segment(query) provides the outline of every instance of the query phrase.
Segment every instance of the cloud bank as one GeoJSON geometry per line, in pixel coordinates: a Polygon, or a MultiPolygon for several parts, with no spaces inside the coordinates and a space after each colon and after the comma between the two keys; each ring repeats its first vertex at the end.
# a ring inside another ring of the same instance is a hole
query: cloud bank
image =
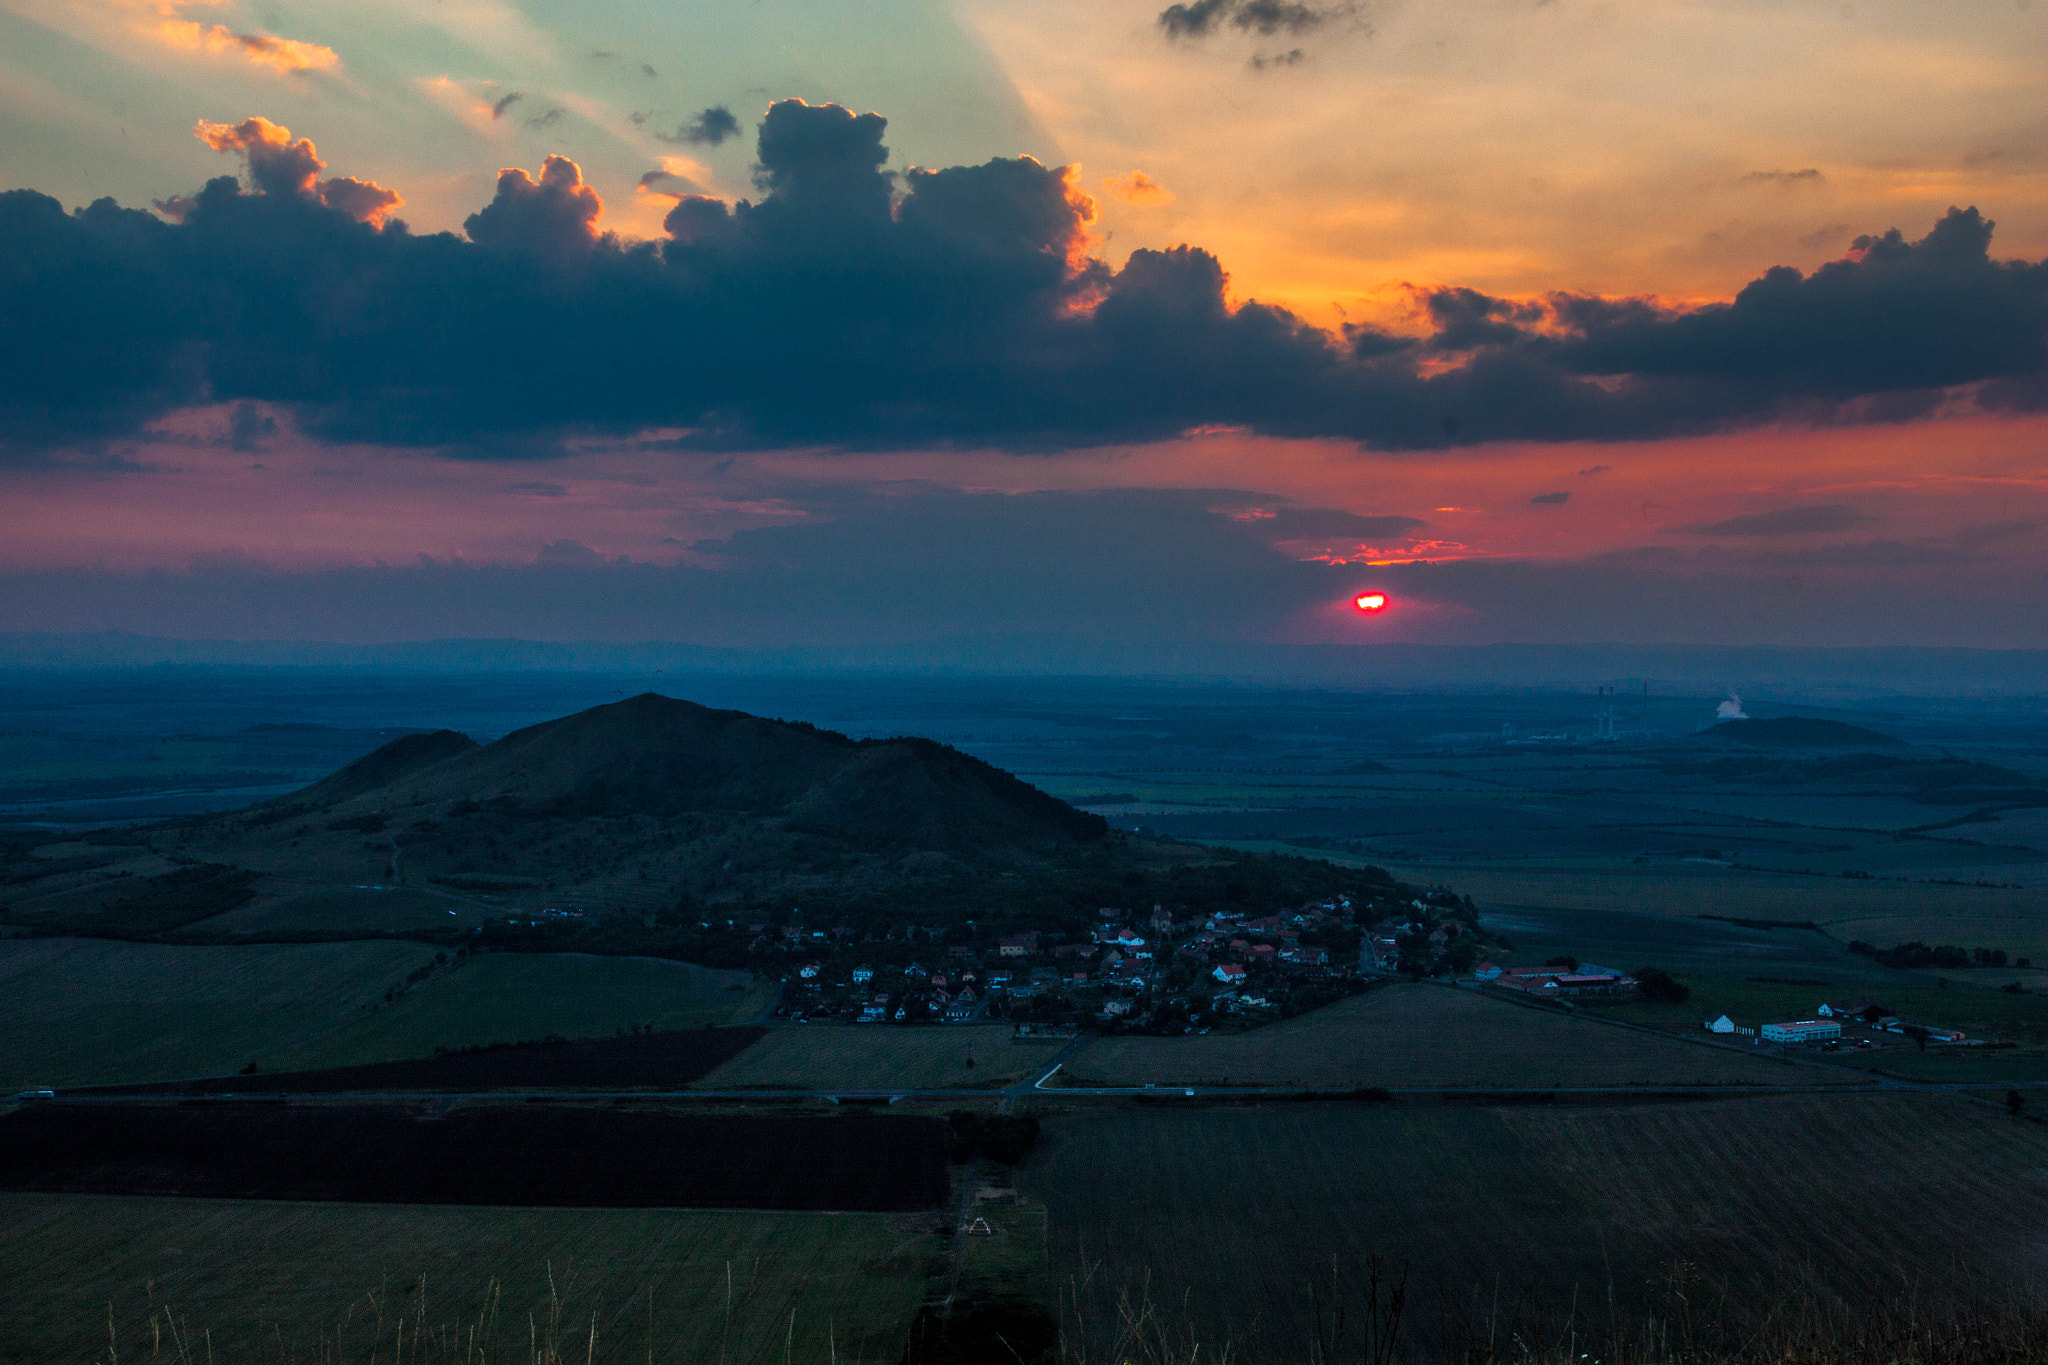
{"type": "Polygon", "coordinates": [[[175,222],[104,199],[74,213],[28,189],[0,193],[0,346],[18,361],[0,372],[0,441],[11,458],[132,434],[182,406],[255,400],[288,407],[314,437],[529,458],[578,435],[625,435],[696,448],[955,446],[1051,450],[1155,439],[1221,426],[1280,436],[1344,438],[1390,452],[1505,440],[1605,440],[1690,434],[1765,423],[1892,420],[1967,402],[1988,410],[2039,409],[2048,397],[2048,264],[1994,260],[1991,223],[1975,209],[1953,209],[1918,241],[1889,230],[1811,274],[1773,268],[1728,303],[1681,311],[1652,300],[1565,295],[1511,301],[1460,288],[1425,291],[1418,336],[1355,327],[1334,335],[1270,304],[1231,301],[1223,263],[1197,246],[1135,251],[1118,269],[1094,255],[1094,206],[1070,169],[1021,158],[892,173],[881,116],[787,100],[770,107],[758,130],[755,201],[681,197],[657,242],[627,242],[603,231],[603,202],[566,157],[499,174],[494,199],[467,220],[466,235],[415,236],[391,214],[397,194],[364,181],[322,178],[312,143],[262,119],[200,127],[209,144],[247,156],[249,186],[225,177],[163,207],[175,222]]]}

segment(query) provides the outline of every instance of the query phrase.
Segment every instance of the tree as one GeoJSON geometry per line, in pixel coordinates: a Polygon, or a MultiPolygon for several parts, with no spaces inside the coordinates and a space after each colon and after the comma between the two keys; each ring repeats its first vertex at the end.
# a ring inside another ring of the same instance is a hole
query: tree
{"type": "Polygon", "coordinates": [[[1905,1036],[1913,1040],[1921,1051],[1925,1052],[1930,1032],[1923,1026],[1916,1024],[1905,1024],[1902,1030],[1905,1036]]]}
{"type": "Polygon", "coordinates": [[[1672,977],[1666,970],[1656,967],[1642,967],[1635,973],[1642,999],[1658,1003],[1683,1004],[1690,998],[1689,988],[1672,977]]]}
{"type": "Polygon", "coordinates": [[[2008,1112],[2015,1117],[2020,1114],[2024,1106],[2024,1098],[2018,1089],[2009,1089],[2005,1101],[2008,1112]]]}
{"type": "Polygon", "coordinates": [[[1576,971],[1580,964],[1575,957],[1568,955],[1561,955],[1546,960],[1544,966],[1549,967],[1561,968],[1567,971],[1576,971]]]}

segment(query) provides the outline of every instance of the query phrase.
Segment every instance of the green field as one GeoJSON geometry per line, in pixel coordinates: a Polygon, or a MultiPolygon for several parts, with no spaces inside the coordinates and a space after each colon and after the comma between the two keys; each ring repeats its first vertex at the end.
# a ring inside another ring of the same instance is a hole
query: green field
{"type": "MultiPolygon", "coordinates": [[[[530,1321],[543,1341],[550,1331],[550,1275],[559,1296],[562,1357],[584,1362],[595,1320],[594,1362],[669,1362],[896,1361],[913,1311],[942,1261],[927,1218],[856,1214],[422,1207],[5,1194],[0,1206],[0,1363],[106,1359],[110,1310],[122,1359],[152,1359],[151,1312],[172,1314],[194,1360],[393,1359],[398,1319],[409,1321],[405,1359],[419,1358],[418,1321],[457,1344],[446,1358],[527,1359],[530,1321]],[[468,1329],[487,1317],[489,1350],[477,1358],[462,1355],[468,1329]],[[486,1311],[496,1286],[496,1316],[486,1311]]],[[[175,1355],[167,1336],[157,1359],[175,1355]]]]}
{"type": "Polygon", "coordinates": [[[385,941],[305,945],[186,947],[54,938],[0,940],[0,1089],[99,1084],[221,1075],[309,1043],[381,1005],[384,992],[401,986],[411,972],[432,962],[436,951],[423,945],[385,941]]]}
{"type": "Polygon", "coordinates": [[[1682,917],[1707,915],[1817,923],[1838,940],[1862,939],[1886,947],[1909,940],[2001,949],[2048,965],[2048,886],[1981,887],[1743,871],[1707,863],[1628,868],[1522,866],[1507,868],[1445,863],[1416,863],[1391,867],[1398,876],[1425,883],[1447,881],[1478,900],[1506,905],[1625,911],[1682,917]]]}
{"type": "Polygon", "coordinates": [[[1222,1084],[1310,1086],[1319,1088],[1467,1086],[1510,1089],[1644,1084],[1807,1084],[1831,1079],[1828,1072],[1599,1024],[1458,989],[1399,983],[1249,1033],[1163,1038],[1135,1036],[1098,1040],[1076,1055],[1058,1075],[1068,1085],[1222,1084]]]}
{"type": "Polygon", "coordinates": [[[1053,1268],[1070,1325],[1095,1356],[1111,1337],[1118,1296],[1150,1301],[1180,1332],[1249,1361],[1304,1360],[1313,1283],[1327,1308],[1333,1271],[1349,1286],[1372,1253],[1409,1268],[1411,1347],[1433,1346],[1445,1325],[1530,1331],[1529,1300],[1553,1326],[1575,1312],[1588,1333],[1647,1308],[1675,1309],[1661,1289],[1681,1261],[1697,1313],[1750,1322],[1808,1287],[1845,1297],[1851,1310],[1937,1300],[1949,1293],[2037,1294],[2048,1260],[2048,1132],[1963,1102],[1891,1094],[1749,1097],[1690,1103],[1582,1107],[1455,1108],[1331,1104],[1245,1109],[1095,1111],[1051,1120],[1024,1182],[1051,1207],[1053,1268]]]}
{"type": "Polygon", "coordinates": [[[484,954],[444,963],[416,982],[408,979],[435,962],[435,948],[390,940],[322,944],[189,947],[55,938],[0,940],[0,1089],[123,1083],[232,1074],[252,1060],[268,1071],[432,1055],[435,1047],[529,1040],[547,1036],[598,1037],[651,1022],[660,1028],[734,1022],[755,1016],[768,992],[745,974],[650,959],[557,955],[484,954]]]}
{"type": "Polygon", "coordinates": [[[696,1088],[719,1089],[762,1087],[872,1089],[982,1087],[1026,1077],[1048,1063],[1064,1044],[1011,1042],[1014,1029],[1008,1025],[976,1025],[923,1027],[799,1025],[779,1028],[704,1078],[696,1088]]]}
{"type": "Polygon", "coordinates": [[[601,1037],[650,1023],[659,1029],[745,1022],[759,1013],[773,989],[745,972],[720,970],[657,959],[566,954],[486,953],[461,960],[429,977],[389,1004],[381,1004],[333,1033],[272,1055],[263,1064],[271,1070],[331,1066],[433,1055],[435,1048],[531,1040],[554,1034],[572,1038],[601,1037]]]}

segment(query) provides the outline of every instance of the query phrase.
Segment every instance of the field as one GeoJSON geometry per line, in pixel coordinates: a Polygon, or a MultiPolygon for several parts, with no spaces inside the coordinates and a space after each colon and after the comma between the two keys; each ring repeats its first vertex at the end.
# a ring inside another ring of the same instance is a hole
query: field
{"type": "Polygon", "coordinates": [[[1304,1359],[1312,1282],[1328,1306],[1333,1269],[1347,1287],[1376,1252],[1409,1270],[1409,1320],[1421,1346],[1442,1325],[1494,1314],[1502,1330],[1531,1331],[1530,1301],[1553,1324],[1575,1311],[1587,1330],[1654,1304],[1678,1261],[1697,1312],[1760,1313],[1807,1285],[1859,1305],[1972,1291],[2038,1294],[2048,1255],[2048,1132],[1960,1102],[1894,1095],[1798,1095],[1607,1107],[1426,1108],[1352,1105],[1086,1113],[1051,1120],[1024,1182],[1051,1207],[1053,1271],[1087,1343],[1104,1342],[1119,1294],[1148,1298],[1213,1349],[1234,1340],[1250,1361],[1304,1359]]]}
{"type": "Polygon", "coordinates": [[[1063,1043],[1012,1043],[1013,1028],[1008,1025],[969,1025],[957,1027],[921,1027],[804,1025],[775,1028],[766,1038],[704,1078],[699,1089],[731,1089],[779,1087],[815,1089],[924,1089],[991,1086],[1031,1075],[1057,1055],[1063,1043]]]}
{"type": "Polygon", "coordinates": [[[939,1119],[855,1114],[838,1117],[683,1115],[571,1106],[466,1106],[431,1114],[395,1106],[243,1104],[196,1105],[29,1105],[0,1120],[0,1188],[22,1191],[492,1205],[909,1211],[937,1206],[946,1196],[947,1129],[939,1119]]]}
{"type": "Polygon", "coordinates": [[[1706,863],[1651,868],[1535,867],[1491,868],[1442,863],[1418,863],[1393,867],[1397,874],[1421,882],[1450,881],[1482,903],[1497,907],[1634,912],[1679,917],[1706,915],[1818,923],[1836,940],[1861,939],[1887,947],[1908,940],[1993,948],[2048,964],[2048,890],[2035,872],[2026,887],[1982,887],[1741,871],[1706,863]]]}
{"type": "Polygon", "coordinates": [[[1092,1042],[1058,1074],[1069,1085],[1272,1084],[1324,1088],[1465,1086],[1509,1089],[1643,1084],[1808,1084],[1831,1079],[1829,1072],[1598,1024],[1438,985],[1390,985],[1296,1018],[1245,1033],[1170,1038],[1120,1037],[1092,1042]]]}
{"type": "Polygon", "coordinates": [[[436,1049],[532,1040],[550,1035],[593,1039],[651,1024],[658,1030],[744,1022],[759,1013],[773,989],[744,973],[649,958],[558,954],[486,953],[463,959],[332,1034],[271,1055],[264,1067],[302,1069],[428,1056],[436,1049]]]}
{"type": "Polygon", "coordinates": [[[349,1205],[0,1193],[0,1283],[0,1363],[22,1365],[105,1358],[111,1314],[122,1359],[150,1359],[152,1310],[169,1310],[193,1341],[193,1358],[227,1361],[313,1358],[347,1321],[345,1358],[390,1358],[396,1319],[417,1316],[460,1341],[480,1317],[496,1325],[483,1339],[488,1360],[526,1358],[530,1318],[548,1332],[551,1279],[559,1293],[561,1331],[581,1361],[595,1317],[594,1361],[617,1365],[653,1358],[679,1365],[778,1365],[786,1359],[894,1362],[938,1254],[924,1223],[892,1215],[349,1205]]]}
{"type": "Polygon", "coordinates": [[[132,1088],[137,1091],[188,1095],[325,1094],[401,1091],[460,1093],[484,1090],[586,1090],[675,1089],[693,1083],[758,1040],[767,1030],[757,1026],[716,1029],[691,1029],[453,1052],[446,1055],[304,1071],[262,1072],[196,1082],[170,1082],[132,1088]]]}
{"type": "Polygon", "coordinates": [[[431,1054],[436,1049],[564,1036],[605,1036],[646,1025],[674,1028],[752,1017],[766,997],[747,975],[648,959],[484,954],[435,966],[435,948],[390,940],[323,944],[186,947],[78,939],[0,939],[0,1089],[133,1083],[234,1074],[252,1060],[266,1070],[352,1064],[431,1054]]]}
{"type": "Polygon", "coordinates": [[[300,1048],[380,1005],[383,995],[435,958],[432,947],[385,941],[306,945],[178,947],[76,939],[0,939],[0,1089],[121,1083],[233,1073],[246,1063],[300,1048]]]}

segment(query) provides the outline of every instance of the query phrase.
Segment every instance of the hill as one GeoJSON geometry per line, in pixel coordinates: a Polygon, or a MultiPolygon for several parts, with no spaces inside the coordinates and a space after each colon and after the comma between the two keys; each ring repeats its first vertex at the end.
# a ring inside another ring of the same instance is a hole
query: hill
{"type": "Polygon", "coordinates": [[[926,738],[857,739],[805,724],[710,708],[649,693],[515,731],[485,746],[450,730],[404,734],[303,790],[240,810],[96,835],[37,850],[7,917],[39,929],[178,939],[335,938],[376,931],[455,942],[639,952],[738,965],[761,925],[824,915],[849,932],[929,933],[973,918],[982,929],[1091,923],[1097,906],[1166,903],[1185,915],[1229,906],[1270,910],[1386,877],[1320,863],[1222,852],[1127,835],[992,765],[926,738]]]}
{"type": "Polygon", "coordinates": [[[1718,723],[1705,732],[1705,738],[1746,745],[1777,748],[1837,748],[1868,747],[1899,749],[1908,747],[1905,741],[1876,731],[1836,721],[1802,717],[1728,720],[1718,723]]]}

